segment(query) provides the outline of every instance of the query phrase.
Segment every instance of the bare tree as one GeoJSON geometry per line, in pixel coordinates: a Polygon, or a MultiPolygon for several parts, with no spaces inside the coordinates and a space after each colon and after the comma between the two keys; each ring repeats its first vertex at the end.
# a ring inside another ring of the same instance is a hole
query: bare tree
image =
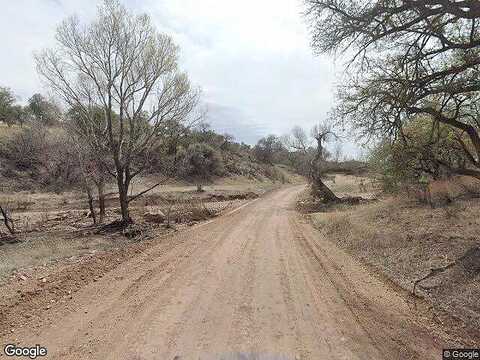
{"type": "Polygon", "coordinates": [[[222,136],[222,142],[220,146],[219,147],[221,150],[228,151],[230,146],[234,141],[235,139],[233,135],[226,133],[225,132],[222,136]]]}
{"type": "Polygon", "coordinates": [[[162,128],[167,122],[186,122],[197,104],[198,91],[193,90],[185,73],[179,73],[177,63],[178,49],[169,36],[157,32],[147,15],[134,15],[116,0],[105,0],[98,10],[97,18],[88,25],[81,24],[77,17],[71,17],[62,22],[56,32],[57,48],[45,50],[35,56],[38,72],[47,85],[60,96],[67,106],[81,111],[83,124],[80,128],[83,142],[96,153],[107,153],[114,165],[107,171],[116,178],[123,223],[130,223],[128,192],[132,179],[148,167],[151,153],[161,139],[162,128]],[[97,108],[103,109],[103,116],[97,117],[97,108]]]}
{"type": "Polygon", "coordinates": [[[325,143],[338,136],[333,132],[331,124],[324,123],[313,126],[311,133],[317,144],[315,156],[311,163],[310,172],[310,176],[312,184],[312,194],[316,197],[321,199],[326,202],[339,202],[341,199],[336,196],[330,188],[324,184],[322,177],[324,174],[323,170],[326,158],[326,154],[325,143]]]}
{"type": "Polygon", "coordinates": [[[455,130],[457,140],[467,160],[466,166],[450,169],[455,173],[480,177],[480,118],[478,108],[480,97],[480,1],[414,0],[381,0],[369,1],[347,0],[305,0],[307,7],[306,15],[311,26],[313,48],[318,52],[342,51],[352,55],[349,62],[350,76],[339,89],[339,103],[335,115],[337,119],[352,125],[363,136],[386,136],[408,142],[402,131],[404,125],[428,115],[434,127],[441,123],[455,130]]]}
{"type": "Polygon", "coordinates": [[[290,146],[296,150],[306,153],[310,143],[309,137],[303,128],[299,126],[295,126],[292,130],[292,138],[290,144],[290,146]]]}
{"type": "Polygon", "coordinates": [[[287,151],[287,157],[289,165],[294,168],[299,174],[309,177],[310,165],[313,152],[313,148],[311,146],[312,140],[302,127],[299,126],[295,126],[290,133],[286,134],[281,137],[281,141],[287,151]]]}
{"type": "Polygon", "coordinates": [[[333,157],[335,162],[337,163],[341,160],[343,152],[342,143],[338,141],[337,141],[334,146],[333,153],[333,157]]]}
{"type": "Polygon", "coordinates": [[[337,202],[341,201],[324,183],[322,178],[325,174],[325,165],[328,154],[324,144],[337,136],[332,129],[332,125],[326,122],[314,126],[311,130],[309,136],[301,126],[295,126],[292,130],[291,134],[284,138],[284,143],[294,155],[293,159],[296,167],[301,169],[301,173],[305,175],[309,179],[313,196],[327,202],[337,202]],[[316,144],[316,148],[311,146],[312,138],[316,144]]]}

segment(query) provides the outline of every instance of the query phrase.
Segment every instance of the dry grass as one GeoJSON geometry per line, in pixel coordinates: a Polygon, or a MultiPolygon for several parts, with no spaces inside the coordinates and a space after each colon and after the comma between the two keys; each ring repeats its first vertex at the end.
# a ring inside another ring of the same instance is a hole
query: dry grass
{"type": "Polygon", "coordinates": [[[21,237],[21,242],[13,244],[5,244],[1,246],[0,257],[0,283],[6,280],[12,272],[33,267],[44,265],[58,260],[106,250],[126,244],[128,240],[121,236],[83,236],[79,235],[75,236],[65,236],[66,234],[50,234],[36,234],[35,236],[21,237]]]}
{"type": "Polygon", "coordinates": [[[366,198],[373,198],[378,189],[374,182],[370,178],[362,176],[347,175],[341,174],[337,174],[333,175],[330,175],[325,183],[336,193],[336,195],[341,197],[346,196],[360,196],[366,198]]]}
{"type": "Polygon", "coordinates": [[[365,262],[375,267],[403,287],[412,290],[414,281],[430,273],[430,269],[443,267],[454,262],[459,263],[450,270],[422,283],[424,294],[463,320],[480,324],[480,309],[477,300],[480,296],[480,259],[473,259],[473,271],[467,271],[460,260],[468,251],[480,246],[480,237],[478,231],[480,227],[480,203],[474,199],[466,200],[457,200],[450,205],[432,209],[428,205],[420,206],[414,199],[390,197],[377,202],[327,213],[317,213],[311,215],[313,223],[326,237],[365,262]]]}
{"type": "Polygon", "coordinates": [[[419,203],[427,204],[433,207],[442,207],[453,203],[459,199],[480,198],[480,180],[471,177],[461,176],[457,176],[446,180],[431,180],[426,188],[418,184],[404,185],[400,193],[409,198],[414,200],[419,203]]]}
{"type": "Polygon", "coordinates": [[[449,180],[432,181],[428,186],[429,202],[431,206],[442,206],[454,202],[456,199],[468,197],[478,197],[480,194],[480,180],[470,177],[460,176],[449,180]]]}
{"type": "Polygon", "coordinates": [[[18,132],[21,131],[22,128],[20,126],[16,125],[9,126],[6,124],[0,121],[0,142],[4,139],[9,137],[18,132]]]}

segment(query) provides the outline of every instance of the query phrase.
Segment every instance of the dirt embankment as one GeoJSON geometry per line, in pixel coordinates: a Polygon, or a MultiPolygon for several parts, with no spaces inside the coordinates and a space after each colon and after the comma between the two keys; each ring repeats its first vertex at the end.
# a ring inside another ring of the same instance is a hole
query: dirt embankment
{"type": "MultiPolygon", "coordinates": [[[[476,329],[480,327],[480,253],[480,236],[478,232],[480,225],[480,205],[477,200],[458,200],[449,205],[433,208],[428,205],[420,205],[416,200],[403,197],[388,197],[373,203],[351,207],[341,207],[329,212],[311,214],[312,221],[325,237],[375,269],[380,273],[385,275],[410,293],[415,289],[415,294],[426,298],[433,307],[432,315],[440,322],[446,322],[445,313],[455,318],[467,328],[476,329]]],[[[358,192],[356,184],[358,180],[337,176],[337,185],[332,184],[333,188],[338,186],[358,192]]]]}

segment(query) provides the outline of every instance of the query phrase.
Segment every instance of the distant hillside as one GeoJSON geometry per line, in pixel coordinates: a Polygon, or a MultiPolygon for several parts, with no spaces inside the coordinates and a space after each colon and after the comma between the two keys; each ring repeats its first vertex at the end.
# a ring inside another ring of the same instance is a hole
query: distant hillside
{"type": "MultiPolygon", "coordinates": [[[[255,156],[252,147],[246,144],[235,142],[232,136],[219,134],[209,128],[201,129],[177,129],[175,135],[165,136],[165,141],[159,143],[153,157],[150,159],[148,173],[194,183],[202,175],[203,182],[209,182],[216,178],[242,176],[253,180],[290,182],[293,171],[286,166],[279,166],[259,161],[255,156]],[[204,160],[208,156],[209,166],[204,173],[199,174],[195,160],[199,157],[204,160]]],[[[36,125],[27,125],[20,127],[16,125],[8,126],[0,123],[0,181],[3,189],[18,190],[41,190],[46,189],[59,192],[81,186],[79,172],[80,170],[76,160],[77,154],[67,135],[62,127],[48,127],[36,125]]]]}

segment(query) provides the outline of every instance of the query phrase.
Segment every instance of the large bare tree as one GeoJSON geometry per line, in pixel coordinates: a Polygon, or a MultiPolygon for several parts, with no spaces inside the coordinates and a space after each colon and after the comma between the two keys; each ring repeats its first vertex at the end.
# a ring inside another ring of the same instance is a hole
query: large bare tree
{"type": "Polygon", "coordinates": [[[402,128],[416,119],[428,116],[432,122],[432,133],[439,123],[445,124],[454,129],[459,146],[463,149],[467,161],[465,166],[449,169],[456,173],[470,175],[480,178],[480,115],[478,107],[480,96],[480,2],[469,0],[452,1],[448,0],[305,0],[307,8],[306,16],[311,26],[313,48],[319,52],[333,52],[340,51],[349,58],[348,65],[350,75],[339,89],[339,105],[334,114],[337,119],[352,125],[364,136],[384,136],[406,140],[402,128]]]}
{"type": "Polygon", "coordinates": [[[311,130],[309,136],[305,130],[299,126],[295,126],[292,130],[291,134],[284,138],[285,145],[297,155],[295,159],[295,164],[304,163],[305,168],[302,172],[308,177],[311,187],[312,195],[326,203],[342,202],[342,199],[336,196],[332,190],[324,183],[322,178],[325,176],[328,152],[325,147],[326,143],[333,139],[338,137],[333,130],[332,123],[324,121],[314,126],[311,130]],[[311,147],[312,139],[316,146],[311,147]]]}
{"type": "Polygon", "coordinates": [[[321,199],[325,202],[337,202],[341,201],[328,186],[326,186],[322,179],[325,170],[326,154],[325,143],[329,141],[333,138],[337,138],[337,135],[333,132],[331,123],[321,123],[312,127],[311,134],[317,144],[315,155],[311,162],[310,171],[310,175],[312,190],[312,194],[316,197],[321,199]]]}
{"type": "Polygon", "coordinates": [[[105,0],[99,8],[97,18],[91,24],[83,24],[74,16],[67,19],[58,26],[56,34],[57,47],[44,50],[35,56],[38,72],[49,87],[62,98],[66,105],[81,113],[82,126],[78,127],[86,146],[90,146],[93,151],[108,154],[113,162],[113,168],[107,170],[117,181],[122,218],[125,223],[130,222],[128,192],[132,179],[147,168],[152,150],[160,142],[164,124],[187,121],[197,103],[198,92],[192,88],[186,74],[179,72],[177,63],[178,49],[170,37],[157,31],[146,14],[135,15],[115,0],[105,0]],[[103,116],[97,117],[98,108],[103,109],[103,116]]]}

